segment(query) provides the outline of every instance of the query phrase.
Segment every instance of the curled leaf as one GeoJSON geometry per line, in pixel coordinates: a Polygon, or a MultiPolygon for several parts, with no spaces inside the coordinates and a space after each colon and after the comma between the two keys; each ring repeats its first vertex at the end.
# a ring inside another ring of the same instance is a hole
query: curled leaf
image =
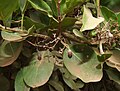
{"type": "Polygon", "coordinates": [[[80,30],[81,31],[90,30],[95,28],[96,26],[97,28],[97,24],[98,25],[105,20],[103,19],[105,18],[100,17],[96,18],[92,16],[92,14],[90,10],[84,6],[84,9],[82,21],[83,24],[80,30]]]}
{"type": "Polygon", "coordinates": [[[3,31],[1,33],[2,38],[8,41],[17,41],[18,42],[23,40],[23,38],[17,33],[15,33],[3,31]]]}

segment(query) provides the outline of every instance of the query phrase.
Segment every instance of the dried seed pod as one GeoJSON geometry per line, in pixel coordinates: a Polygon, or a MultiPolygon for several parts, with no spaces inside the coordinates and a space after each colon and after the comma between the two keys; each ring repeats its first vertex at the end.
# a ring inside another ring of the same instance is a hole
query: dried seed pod
{"type": "Polygon", "coordinates": [[[68,57],[71,58],[72,56],[72,52],[69,48],[68,53],[68,57]]]}

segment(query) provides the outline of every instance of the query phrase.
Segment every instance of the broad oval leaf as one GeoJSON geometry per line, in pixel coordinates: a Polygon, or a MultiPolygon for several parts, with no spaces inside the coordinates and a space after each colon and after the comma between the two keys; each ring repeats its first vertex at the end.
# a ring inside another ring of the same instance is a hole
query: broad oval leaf
{"type": "Polygon", "coordinates": [[[96,18],[92,16],[92,14],[90,10],[84,6],[84,9],[82,21],[83,24],[80,30],[81,31],[90,30],[95,28],[96,26],[97,28],[97,24],[98,25],[105,20],[103,19],[105,18],[100,17],[96,18]]]}
{"type": "Polygon", "coordinates": [[[49,53],[46,51],[44,51],[40,54],[42,54],[41,60],[38,60],[38,56],[36,54],[33,58],[31,64],[24,68],[23,71],[24,76],[24,80],[28,86],[33,87],[33,88],[41,86],[45,84],[49,79],[52,73],[54,66],[54,62],[53,64],[54,58],[52,57],[50,57],[49,53]]]}
{"type": "Polygon", "coordinates": [[[8,66],[9,65],[13,63],[18,57],[21,51],[22,47],[22,43],[16,43],[12,42],[4,41],[0,47],[0,67],[8,66]]]}
{"type": "Polygon", "coordinates": [[[3,31],[1,33],[2,38],[8,41],[14,41],[18,42],[23,40],[23,36],[22,38],[18,33],[15,33],[3,31]]]}
{"type": "Polygon", "coordinates": [[[14,10],[16,10],[18,4],[18,0],[0,0],[0,19],[5,20],[7,20],[12,14],[14,10]]]}
{"type": "Polygon", "coordinates": [[[120,60],[119,62],[120,58],[120,49],[113,49],[115,50],[111,50],[112,55],[108,60],[107,62],[106,62],[108,66],[115,68],[119,71],[120,71],[120,60]]]}
{"type": "Polygon", "coordinates": [[[69,72],[73,75],[77,77],[82,80],[82,81],[86,83],[91,82],[95,82],[100,81],[103,75],[102,70],[102,65],[103,64],[100,64],[100,63],[97,58],[97,55],[95,53],[89,46],[85,45],[74,45],[69,48],[71,49],[65,49],[63,57],[64,63],[69,72]],[[69,57],[68,54],[68,50],[71,50],[72,54],[72,57],[69,57]],[[101,68],[98,68],[98,64],[99,65],[101,65],[101,66],[101,68]]]}
{"type": "Polygon", "coordinates": [[[20,70],[17,74],[16,78],[15,79],[15,91],[30,91],[30,87],[27,86],[24,81],[23,76],[23,70],[20,70]]]}

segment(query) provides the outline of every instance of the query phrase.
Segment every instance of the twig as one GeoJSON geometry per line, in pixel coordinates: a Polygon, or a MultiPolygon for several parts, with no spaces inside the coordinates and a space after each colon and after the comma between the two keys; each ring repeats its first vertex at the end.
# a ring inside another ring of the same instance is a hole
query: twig
{"type": "Polygon", "coordinates": [[[58,31],[56,33],[57,36],[60,36],[61,34],[61,17],[60,8],[60,4],[61,0],[58,0],[57,4],[58,14],[58,20],[59,24],[58,27],[58,31]]]}
{"type": "Polygon", "coordinates": [[[2,26],[0,23],[0,29],[5,30],[11,31],[14,32],[20,32],[24,33],[26,32],[20,29],[16,30],[18,29],[8,27],[2,26]]]}
{"type": "Polygon", "coordinates": [[[97,8],[97,17],[101,16],[100,15],[100,0],[96,0],[97,8]]]}
{"type": "Polygon", "coordinates": [[[22,13],[22,17],[21,24],[21,28],[23,31],[23,28],[24,24],[23,26],[24,20],[24,13],[22,13]]]}

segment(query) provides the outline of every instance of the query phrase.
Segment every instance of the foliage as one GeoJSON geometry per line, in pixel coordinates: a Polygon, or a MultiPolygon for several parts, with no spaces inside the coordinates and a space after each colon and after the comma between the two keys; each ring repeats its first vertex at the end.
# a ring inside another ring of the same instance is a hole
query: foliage
{"type": "MultiPolygon", "coordinates": [[[[4,0],[0,0],[0,33],[1,31],[0,42],[0,88],[3,91],[65,91],[113,91],[114,88],[116,91],[120,91],[120,61],[119,63],[120,55],[120,42],[119,44],[120,36],[120,12],[115,12],[104,6],[100,6],[100,0],[4,0]]],[[[101,3],[103,5],[106,3],[102,0],[101,3]]]]}

